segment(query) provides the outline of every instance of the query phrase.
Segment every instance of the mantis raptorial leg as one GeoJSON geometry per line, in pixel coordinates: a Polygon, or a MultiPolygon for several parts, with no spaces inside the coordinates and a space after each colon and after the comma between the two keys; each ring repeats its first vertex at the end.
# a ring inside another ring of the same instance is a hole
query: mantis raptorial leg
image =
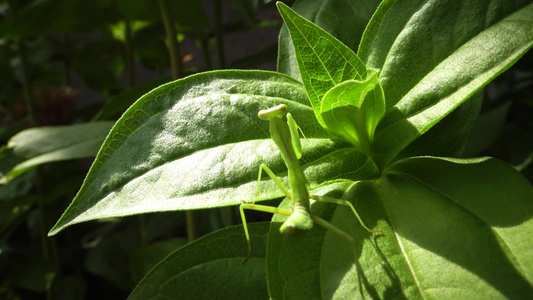
{"type": "Polygon", "coordinates": [[[258,185],[264,170],[270,176],[287,197],[295,203],[293,211],[279,208],[251,203],[242,203],[240,206],[240,212],[247,242],[249,250],[248,257],[245,261],[251,256],[251,243],[244,211],[244,209],[255,210],[276,214],[288,215],[288,219],[284,222],[280,228],[281,234],[288,234],[292,235],[308,231],[312,228],[314,222],[334,232],[353,244],[355,243],[351,236],[320,217],[312,215],[310,209],[310,199],[325,202],[349,206],[361,225],[368,231],[372,233],[382,232],[378,230],[372,230],[367,227],[362,220],[351,203],[345,200],[337,199],[324,196],[313,196],[309,194],[309,188],[307,180],[300,166],[299,161],[302,155],[300,138],[298,132],[299,128],[289,112],[287,114],[287,106],[283,104],[266,110],[261,110],[258,114],[259,118],[265,120],[269,120],[271,137],[279,149],[288,171],[289,190],[287,189],[275,174],[264,164],[260,165],[258,177],[258,185]],[[287,124],[281,119],[286,115],[287,119],[287,124]]]}

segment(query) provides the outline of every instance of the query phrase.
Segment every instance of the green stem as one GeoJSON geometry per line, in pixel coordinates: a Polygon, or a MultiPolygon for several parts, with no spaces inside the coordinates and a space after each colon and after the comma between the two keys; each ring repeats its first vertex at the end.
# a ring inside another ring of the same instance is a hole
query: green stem
{"type": "Polygon", "coordinates": [[[210,52],[208,44],[208,39],[204,34],[200,40],[200,42],[203,54],[204,54],[204,59],[206,63],[206,69],[208,70],[212,70],[213,68],[213,67],[211,59],[210,52]]]}
{"type": "MultiPolygon", "coordinates": [[[[170,6],[167,0],[159,0],[159,5],[161,10],[163,22],[164,22],[168,44],[170,57],[172,68],[173,76],[174,80],[181,78],[183,73],[182,66],[179,44],[177,40],[177,34],[175,30],[173,21],[170,12],[170,6]]],[[[199,229],[197,225],[197,221],[198,215],[193,211],[186,211],[186,216],[188,240],[191,241],[195,240],[199,235],[199,229]]]]}
{"type": "Polygon", "coordinates": [[[222,13],[222,9],[221,0],[214,0],[215,18],[215,34],[217,46],[217,56],[220,70],[225,68],[225,56],[224,49],[223,30],[222,13]]]}
{"type": "Polygon", "coordinates": [[[159,0],[159,4],[161,11],[166,33],[168,44],[170,58],[173,75],[174,80],[181,78],[183,75],[183,69],[180,52],[179,44],[177,40],[177,35],[172,17],[170,7],[168,0],[159,0]]]}
{"type": "Polygon", "coordinates": [[[135,85],[135,70],[133,50],[133,36],[131,28],[131,24],[129,21],[125,21],[125,51],[126,59],[125,57],[126,70],[127,86],[130,88],[135,85]]]}
{"type": "MultiPolygon", "coordinates": [[[[19,55],[21,62],[22,83],[27,105],[29,118],[32,125],[35,126],[39,124],[35,114],[35,100],[33,96],[32,88],[29,79],[28,74],[27,55],[24,41],[20,40],[18,41],[19,55]]],[[[49,254],[46,231],[46,221],[45,206],[43,194],[42,173],[41,169],[37,167],[36,186],[38,197],[38,207],[41,220],[41,243],[44,260],[49,260],[49,254]]]]}
{"type": "Polygon", "coordinates": [[[139,221],[139,231],[140,245],[142,246],[146,246],[146,215],[139,215],[138,219],[139,221]]]}
{"type": "MultiPolygon", "coordinates": [[[[40,229],[41,249],[44,260],[54,262],[58,275],[60,271],[59,259],[55,240],[48,238],[47,233],[49,229],[48,222],[47,210],[46,206],[43,180],[44,176],[41,167],[36,167],[37,172],[35,180],[35,184],[37,193],[37,203],[39,214],[41,220],[40,229]]],[[[28,62],[25,44],[23,40],[18,40],[19,54],[21,61],[21,65],[22,83],[28,109],[28,113],[32,126],[38,126],[38,120],[35,111],[35,101],[28,73],[28,62]]],[[[47,299],[53,299],[52,289],[48,289],[46,292],[47,299]]]]}
{"type": "Polygon", "coordinates": [[[199,232],[198,221],[198,214],[194,211],[186,211],[186,217],[187,233],[188,241],[191,242],[195,240],[200,236],[199,232]]]}
{"type": "Polygon", "coordinates": [[[72,86],[72,78],[71,57],[72,51],[71,47],[72,42],[71,44],[70,34],[66,34],[64,40],[66,52],[65,54],[66,56],[64,60],[65,68],[65,84],[68,86],[72,86]]]}
{"type": "Polygon", "coordinates": [[[518,171],[521,172],[533,163],[533,154],[530,154],[524,161],[514,168],[518,171]]]}

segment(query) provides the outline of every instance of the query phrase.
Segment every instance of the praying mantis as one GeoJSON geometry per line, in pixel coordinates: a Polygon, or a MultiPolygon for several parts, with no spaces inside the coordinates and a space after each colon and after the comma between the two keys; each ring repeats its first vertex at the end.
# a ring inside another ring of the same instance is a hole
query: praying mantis
{"type": "Polygon", "coordinates": [[[307,179],[300,166],[299,160],[302,156],[301,143],[298,130],[299,128],[291,114],[287,112],[287,107],[284,103],[269,109],[259,111],[258,116],[260,119],[269,121],[270,133],[272,139],[280,150],[283,159],[288,170],[288,175],[289,189],[287,189],[277,176],[273,173],[267,165],[261,164],[259,169],[258,180],[257,196],[259,189],[259,184],[264,170],[267,173],[284,194],[295,203],[293,211],[252,203],[242,203],[240,206],[240,212],[248,247],[248,256],[245,262],[251,257],[251,243],[244,211],[244,209],[260,211],[288,216],[288,219],[284,222],[280,228],[280,233],[290,235],[297,235],[309,231],[313,226],[314,222],[339,235],[354,245],[354,241],[351,236],[320,217],[311,214],[310,205],[310,199],[341,205],[349,206],[361,225],[370,233],[381,233],[381,231],[369,229],[362,220],[351,203],[345,200],[338,199],[322,196],[310,195],[307,179]],[[281,119],[286,115],[287,124],[281,119]]]}

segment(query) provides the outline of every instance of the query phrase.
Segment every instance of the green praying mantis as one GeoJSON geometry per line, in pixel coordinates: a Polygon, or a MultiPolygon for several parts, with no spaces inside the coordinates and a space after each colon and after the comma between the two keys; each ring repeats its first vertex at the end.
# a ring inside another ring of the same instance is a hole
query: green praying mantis
{"type": "Polygon", "coordinates": [[[260,119],[269,121],[270,133],[273,140],[279,149],[288,170],[288,175],[289,189],[287,189],[277,176],[265,164],[261,164],[259,169],[257,195],[263,170],[269,175],[278,187],[282,190],[286,197],[295,202],[293,211],[262,205],[257,205],[253,203],[242,203],[239,207],[248,246],[248,258],[244,261],[246,262],[251,255],[251,243],[244,211],[244,209],[254,210],[283,215],[288,216],[288,218],[279,229],[282,234],[297,235],[308,231],[313,227],[313,223],[316,223],[339,235],[354,245],[354,241],[351,236],[320,217],[311,214],[310,205],[310,199],[314,200],[342,205],[349,206],[363,228],[372,233],[379,233],[382,231],[369,229],[362,220],[351,203],[345,200],[338,199],[322,196],[310,195],[308,182],[300,166],[299,160],[302,156],[301,143],[298,130],[300,129],[289,112],[287,114],[287,107],[284,103],[269,109],[259,111],[258,115],[260,119]],[[286,115],[287,124],[281,119],[286,115]]]}

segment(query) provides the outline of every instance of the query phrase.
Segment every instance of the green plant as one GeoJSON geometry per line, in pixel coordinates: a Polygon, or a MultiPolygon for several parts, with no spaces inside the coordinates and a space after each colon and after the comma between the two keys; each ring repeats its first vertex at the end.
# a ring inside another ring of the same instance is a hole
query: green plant
{"type": "MultiPolygon", "coordinates": [[[[198,209],[237,205],[254,197],[258,166],[264,162],[286,183],[286,169],[278,150],[269,138],[267,124],[257,118],[258,110],[286,103],[305,134],[301,164],[313,194],[341,198],[352,203],[369,227],[382,230],[384,235],[374,238],[358,224],[349,208],[314,202],[311,212],[351,235],[356,242],[356,259],[348,242],[318,226],[299,238],[287,238],[278,233],[284,217],[275,215],[270,223],[250,224],[253,257],[242,267],[248,249],[241,226],[222,229],[174,251],[143,277],[129,297],[133,299],[164,297],[192,298],[226,295],[230,298],[312,299],[317,298],[469,298],[530,298],[533,293],[533,260],[532,245],[533,186],[509,164],[488,157],[468,159],[459,158],[482,105],[481,89],[524,55],[533,46],[533,5],[528,1],[447,1],[383,0],[367,24],[357,22],[342,24],[342,20],[353,20],[354,8],[342,9],[333,31],[345,44],[281,4],[277,4],[291,35],[282,32],[278,66],[280,73],[257,71],[214,71],[194,75],[158,87],[135,102],[113,126],[75,199],[51,231],[52,236],[71,225],[97,219],[166,211],[198,209]]],[[[256,201],[278,198],[284,194],[268,179],[256,201]]],[[[364,12],[379,2],[349,2],[364,12]]],[[[329,0],[323,11],[332,13],[336,8],[329,0]]],[[[288,209],[291,201],[284,199],[279,208],[288,209]]]]}
{"type": "MultiPolygon", "coordinates": [[[[230,56],[226,59],[221,49],[215,62],[210,60],[216,46],[223,47],[225,35],[277,27],[281,22],[258,17],[258,11],[271,8],[246,1],[228,1],[243,14],[233,12],[231,20],[210,25],[209,16],[213,15],[222,21],[222,5],[212,10],[204,10],[202,1],[155,1],[18,0],[0,2],[0,139],[4,145],[0,148],[0,299],[41,299],[124,298],[154,262],[185,243],[182,234],[185,222],[184,213],[162,214],[110,220],[102,223],[76,227],[57,238],[47,238],[47,233],[81,186],[90,164],[116,120],[143,94],[172,79],[167,73],[171,68],[176,76],[192,74],[224,65],[250,67],[275,60],[276,49],[270,45],[259,53],[241,53],[238,62],[230,56]],[[136,84],[147,77],[152,80],[136,84]],[[135,264],[130,267],[130,254],[135,264]],[[179,45],[186,45],[180,53],[179,45]]],[[[221,227],[212,217],[205,231],[221,227]]]]}
{"type": "MultiPolygon", "coordinates": [[[[302,162],[313,193],[339,196],[355,204],[365,220],[385,233],[374,240],[349,217],[349,209],[315,203],[313,212],[354,236],[357,242],[357,260],[353,261],[350,246],[324,230],[316,229],[301,238],[289,239],[279,235],[281,216],[275,216],[269,225],[268,248],[253,250],[254,265],[242,267],[240,258],[247,256],[243,238],[235,252],[229,251],[182,270],[167,267],[182,260],[187,250],[221,237],[209,236],[176,252],[164,260],[142,280],[132,294],[132,299],[174,295],[181,290],[180,274],[196,275],[211,286],[205,293],[238,290],[250,298],[257,289],[242,281],[252,267],[260,282],[266,274],[270,298],[356,297],[467,297],[481,294],[485,297],[524,297],[532,294],[531,215],[533,211],[533,187],[510,166],[489,158],[459,159],[420,155],[440,154],[443,147],[448,154],[459,154],[480,106],[476,92],[512,64],[532,46],[533,5],[517,1],[513,8],[501,7],[477,26],[469,14],[483,13],[489,3],[471,2],[467,8],[435,2],[383,1],[366,28],[357,54],[327,33],[282,5],[278,5],[290,33],[302,83],[280,74],[264,72],[226,71],[200,74],[160,87],[138,100],[116,124],[103,146],[80,192],[50,234],[55,234],[69,225],[94,219],[152,212],[225,206],[249,200],[254,191],[254,170],[265,160],[279,176],[285,173],[279,154],[271,143],[265,143],[267,129],[254,117],[259,109],[283,103],[289,106],[306,134],[302,162]],[[228,279],[220,274],[225,273],[243,275],[228,279]],[[423,135],[432,136],[419,143],[412,143],[423,135]],[[460,35],[452,37],[445,32],[454,29],[460,35]],[[430,31],[432,39],[421,40],[430,31]],[[450,25],[446,15],[456,20],[450,25]],[[146,145],[131,154],[139,144],[146,145]],[[439,121],[447,126],[434,127],[439,121]]],[[[261,193],[259,199],[271,199],[282,195],[271,182],[271,187],[261,193]]]]}

